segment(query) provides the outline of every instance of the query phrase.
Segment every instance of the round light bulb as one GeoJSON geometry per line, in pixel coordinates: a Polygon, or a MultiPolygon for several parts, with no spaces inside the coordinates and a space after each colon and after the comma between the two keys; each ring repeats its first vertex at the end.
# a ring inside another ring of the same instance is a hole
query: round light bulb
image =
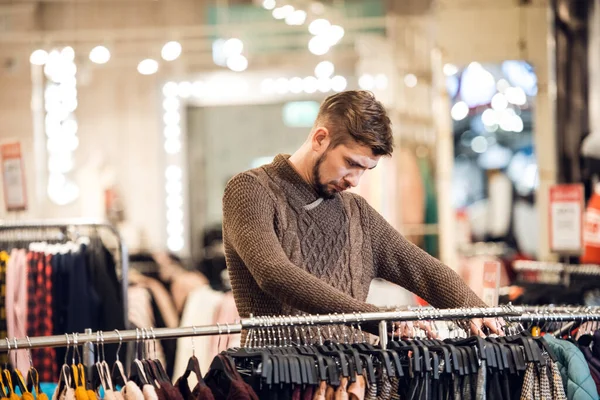
{"type": "Polygon", "coordinates": [[[316,77],[319,78],[329,78],[334,72],[334,65],[332,62],[328,61],[321,61],[315,68],[314,72],[316,77]]]}
{"type": "Polygon", "coordinates": [[[42,49],[38,49],[34,51],[33,51],[30,57],[30,63],[34,65],[44,65],[48,60],[49,55],[48,55],[47,51],[46,51],[42,49]]]}
{"type": "Polygon", "coordinates": [[[316,19],[310,23],[308,28],[310,33],[313,35],[320,35],[326,32],[330,29],[331,25],[331,24],[328,20],[324,19],[316,19]]]}
{"type": "Polygon", "coordinates": [[[227,67],[233,71],[237,72],[241,72],[247,69],[248,65],[248,61],[246,57],[240,54],[239,54],[232,56],[227,59],[227,67]]]}
{"type": "Polygon", "coordinates": [[[109,50],[104,46],[95,46],[90,52],[89,57],[90,61],[91,61],[97,64],[103,64],[107,63],[110,59],[111,55],[109,50]]]}
{"type": "Polygon", "coordinates": [[[317,55],[322,55],[326,54],[329,50],[330,46],[324,38],[319,36],[314,36],[316,37],[311,38],[308,45],[309,50],[312,54],[317,55]]]}
{"type": "Polygon", "coordinates": [[[139,63],[137,69],[140,74],[145,75],[151,75],[157,72],[159,67],[158,63],[156,60],[150,59],[145,59],[139,63]]]}
{"type": "Polygon", "coordinates": [[[224,43],[223,48],[223,54],[228,58],[236,55],[240,55],[242,53],[243,49],[243,43],[240,39],[236,38],[230,38],[224,43]]]}
{"type": "Polygon", "coordinates": [[[162,58],[166,61],[173,61],[177,59],[181,55],[182,51],[182,47],[180,43],[176,41],[170,41],[165,44],[161,50],[161,54],[162,58]]]}

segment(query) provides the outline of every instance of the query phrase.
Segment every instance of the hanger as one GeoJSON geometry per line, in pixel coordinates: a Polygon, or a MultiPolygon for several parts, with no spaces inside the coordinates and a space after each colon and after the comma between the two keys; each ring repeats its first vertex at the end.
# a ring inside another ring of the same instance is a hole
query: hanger
{"type": "MultiPolygon", "coordinates": [[[[321,353],[317,351],[314,345],[310,346],[306,345],[304,346],[300,343],[301,341],[296,329],[294,329],[298,337],[298,342],[296,346],[292,346],[293,340],[291,328],[292,324],[292,317],[288,316],[290,320],[289,325],[285,324],[283,328],[287,328],[287,331],[289,339],[290,351],[293,351],[307,358],[307,365],[314,365],[310,363],[315,363],[317,369],[316,371],[317,375],[315,380],[322,381],[339,382],[339,377],[335,365],[335,361],[328,357],[324,357],[321,353]]],[[[319,344],[323,344],[319,326],[319,336],[318,340],[319,344]]],[[[285,321],[285,317],[283,317],[284,323],[285,321]]]]}
{"type": "Polygon", "coordinates": [[[124,368],[119,358],[119,354],[122,346],[123,339],[118,329],[113,330],[116,332],[119,338],[119,345],[116,352],[116,360],[113,366],[111,373],[112,380],[114,384],[116,390],[117,386],[124,387],[127,381],[126,374],[125,376],[124,368]]]}
{"type": "Polygon", "coordinates": [[[135,357],[130,369],[129,380],[134,382],[141,388],[149,383],[144,371],[144,368],[140,361],[140,357],[144,357],[141,354],[141,350],[140,346],[141,336],[139,328],[136,328],[136,340],[135,357]]]}
{"type": "Polygon", "coordinates": [[[166,383],[171,381],[163,366],[161,362],[157,357],[156,346],[156,334],[152,326],[150,329],[152,333],[153,347],[154,360],[150,360],[150,364],[153,369],[154,374],[158,379],[158,381],[166,383]]]}
{"type": "MultiPolygon", "coordinates": [[[[274,361],[270,356],[268,352],[263,349],[257,349],[253,351],[246,348],[241,348],[237,349],[233,349],[224,353],[226,359],[246,359],[252,367],[252,372],[257,371],[254,367],[260,365],[261,369],[260,374],[261,382],[265,381],[267,385],[272,385],[272,372],[274,368],[274,361]]],[[[210,370],[221,371],[228,374],[228,368],[222,363],[224,362],[223,358],[215,357],[212,362],[207,377],[211,372],[210,370]]]]}

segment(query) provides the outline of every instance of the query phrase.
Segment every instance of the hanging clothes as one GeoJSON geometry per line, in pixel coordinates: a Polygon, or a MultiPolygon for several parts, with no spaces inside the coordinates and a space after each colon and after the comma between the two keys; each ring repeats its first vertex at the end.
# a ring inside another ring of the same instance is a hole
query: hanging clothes
{"type": "MultiPolygon", "coordinates": [[[[28,325],[27,330],[29,336],[48,336],[52,335],[54,330],[53,305],[53,295],[52,268],[52,255],[38,252],[29,252],[27,255],[27,262],[29,270],[27,283],[28,291],[28,325]]],[[[41,372],[39,378],[44,382],[50,382],[56,379],[58,372],[55,349],[50,348],[32,350],[32,359],[35,365],[39,367],[41,372]]]]}
{"type": "MultiPolygon", "coordinates": [[[[10,338],[27,336],[27,314],[28,310],[27,289],[27,256],[25,250],[21,249],[12,249],[6,272],[6,295],[7,327],[8,337],[10,338]]],[[[21,370],[27,370],[29,366],[29,362],[25,351],[13,351],[10,356],[12,365],[21,370]]]]}
{"type": "Polygon", "coordinates": [[[542,339],[547,342],[556,354],[558,358],[557,362],[567,395],[568,400],[595,400],[599,398],[598,392],[594,381],[591,375],[590,370],[583,354],[576,345],[566,340],[557,339],[551,335],[547,335],[542,339]]]}
{"type": "MultiPolygon", "coordinates": [[[[6,251],[0,251],[0,337],[9,337],[7,327],[7,319],[6,296],[6,275],[7,265],[10,257],[6,251]]],[[[2,353],[0,356],[0,365],[7,363],[8,359],[8,354],[2,353]]]]}

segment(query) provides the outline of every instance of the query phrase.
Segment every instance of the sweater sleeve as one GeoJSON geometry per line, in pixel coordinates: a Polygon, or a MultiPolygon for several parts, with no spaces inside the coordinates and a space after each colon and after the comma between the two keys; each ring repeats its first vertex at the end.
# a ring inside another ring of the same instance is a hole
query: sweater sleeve
{"type": "Polygon", "coordinates": [[[274,200],[269,196],[266,190],[252,175],[240,174],[233,178],[227,185],[223,199],[223,221],[225,241],[235,250],[246,266],[261,289],[280,301],[304,312],[324,314],[330,313],[377,312],[379,308],[357,300],[334,288],[291,262],[286,255],[279,241],[274,228],[275,214],[274,200]]]}
{"type": "Polygon", "coordinates": [[[399,285],[418,295],[434,307],[440,308],[485,307],[485,303],[475,294],[456,272],[406,239],[397,231],[375,210],[364,199],[360,198],[362,205],[363,212],[368,213],[374,261],[378,277],[399,285]]]}

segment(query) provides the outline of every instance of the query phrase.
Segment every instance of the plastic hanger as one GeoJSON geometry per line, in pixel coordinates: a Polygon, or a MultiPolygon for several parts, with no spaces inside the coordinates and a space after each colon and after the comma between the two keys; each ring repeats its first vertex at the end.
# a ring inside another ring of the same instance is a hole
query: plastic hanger
{"type": "Polygon", "coordinates": [[[121,349],[123,340],[121,334],[116,328],[114,331],[116,332],[119,338],[119,345],[116,352],[116,360],[112,368],[111,375],[114,386],[116,390],[118,386],[124,387],[127,381],[126,374],[125,376],[124,368],[119,358],[119,354],[121,349]]]}

